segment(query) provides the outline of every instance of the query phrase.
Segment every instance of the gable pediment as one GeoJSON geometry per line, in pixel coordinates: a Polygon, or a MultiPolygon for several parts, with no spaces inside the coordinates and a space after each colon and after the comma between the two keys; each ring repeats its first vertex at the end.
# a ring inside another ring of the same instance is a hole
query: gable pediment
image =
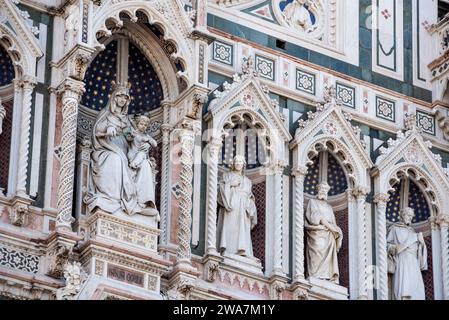
{"type": "Polygon", "coordinates": [[[315,113],[309,112],[307,120],[299,120],[298,122],[299,126],[295,134],[295,138],[294,145],[308,144],[308,141],[316,141],[322,138],[331,138],[339,141],[345,145],[349,150],[353,150],[363,162],[364,167],[371,168],[373,164],[365,149],[365,148],[360,139],[360,128],[353,126],[350,122],[351,118],[349,114],[345,114],[342,110],[341,107],[335,100],[331,99],[329,102],[323,105],[318,105],[315,113]]]}
{"type": "Polygon", "coordinates": [[[39,45],[37,38],[34,35],[31,30],[32,27],[28,26],[15,4],[14,4],[9,0],[0,1],[0,40],[3,38],[7,38],[6,46],[8,46],[7,50],[20,57],[14,58],[14,63],[22,67],[23,71],[29,75],[34,75],[36,59],[40,58],[43,54],[43,52],[39,45]]]}
{"type": "Polygon", "coordinates": [[[279,111],[279,106],[276,100],[271,99],[268,95],[268,91],[262,87],[257,77],[251,74],[241,76],[235,75],[231,84],[226,81],[223,85],[223,91],[214,91],[215,97],[210,103],[208,107],[208,113],[205,117],[210,117],[219,123],[223,121],[223,118],[234,110],[238,110],[245,109],[259,114],[273,129],[277,129],[281,134],[284,141],[290,141],[292,138],[283,120],[279,111]]]}

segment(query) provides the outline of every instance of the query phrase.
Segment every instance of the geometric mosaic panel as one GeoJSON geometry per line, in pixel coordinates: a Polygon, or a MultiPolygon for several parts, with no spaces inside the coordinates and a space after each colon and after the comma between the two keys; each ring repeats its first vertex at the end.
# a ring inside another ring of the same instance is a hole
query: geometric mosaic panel
{"type": "Polygon", "coordinates": [[[217,41],[213,41],[213,54],[212,59],[215,61],[223,63],[227,65],[232,66],[233,64],[233,46],[222,42],[217,41]]]}
{"type": "Polygon", "coordinates": [[[39,257],[27,254],[14,250],[3,247],[0,247],[0,265],[16,269],[23,271],[34,273],[38,272],[39,257]]]}
{"type": "Polygon", "coordinates": [[[316,89],[316,84],[315,75],[304,71],[297,68],[296,73],[296,89],[310,94],[315,95],[316,89]]]}
{"type": "Polygon", "coordinates": [[[416,111],[416,115],[417,127],[422,129],[423,132],[428,134],[435,135],[435,117],[426,113],[420,111],[416,111]]]}
{"type": "Polygon", "coordinates": [[[255,58],[255,67],[256,71],[258,71],[260,76],[267,79],[274,81],[275,79],[275,61],[271,59],[256,55],[255,58]]]}
{"type": "Polygon", "coordinates": [[[336,84],[336,91],[337,99],[340,100],[343,105],[351,108],[355,108],[355,104],[356,98],[355,88],[353,87],[348,86],[338,82],[336,84]]]}
{"type": "Polygon", "coordinates": [[[395,122],[395,102],[392,101],[387,99],[376,96],[376,117],[384,119],[390,121],[395,122]]]}

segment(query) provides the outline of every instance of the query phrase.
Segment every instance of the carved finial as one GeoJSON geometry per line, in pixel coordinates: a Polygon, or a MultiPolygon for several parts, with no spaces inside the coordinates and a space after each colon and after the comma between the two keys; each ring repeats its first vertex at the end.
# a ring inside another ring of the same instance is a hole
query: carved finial
{"type": "Polygon", "coordinates": [[[406,112],[404,121],[405,129],[408,132],[412,132],[419,131],[416,120],[416,113],[407,113],[406,112]]]}
{"type": "Polygon", "coordinates": [[[337,99],[336,93],[336,89],[334,85],[330,85],[332,86],[327,87],[324,92],[324,99],[327,104],[338,104],[337,99]]]}
{"type": "Polygon", "coordinates": [[[64,268],[65,287],[57,290],[57,300],[75,300],[77,296],[80,292],[84,283],[86,282],[87,278],[87,273],[83,269],[79,262],[74,262],[72,263],[67,263],[64,268]]]}
{"type": "Polygon", "coordinates": [[[249,57],[244,57],[243,60],[242,69],[243,75],[248,76],[249,76],[253,75],[257,77],[258,76],[258,72],[255,70],[254,63],[254,58],[251,56],[247,56],[249,57]]]}

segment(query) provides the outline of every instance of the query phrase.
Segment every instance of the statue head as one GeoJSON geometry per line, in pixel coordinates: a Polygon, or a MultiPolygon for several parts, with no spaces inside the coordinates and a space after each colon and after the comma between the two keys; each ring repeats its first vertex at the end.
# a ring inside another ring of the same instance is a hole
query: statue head
{"type": "Polygon", "coordinates": [[[140,116],[137,116],[135,121],[136,123],[137,130],[142,133],[145,133],[147,129],[150,124],[150,120],[147,116],[143,115],[138,115],[140,116]]]}
{"type": "Polygon", "coordinates": [[[120,113],[127,114],[128,110],[128,107],[131,101],[131,98],[129,93],[130,87],[130,83],[125,84],[121,83],[117,83],[113,80],[112,85],[113,91],[111,95],[111,112],[114,113],[117,111],[120,111],[120,113]],[[116,110],[118,106],[120,110],[116,110]]]}
{"type": "Polygon", "coordinates": [[[328,182],[323,182],[319,184],[318,183],[317,189],[318,193],[317,194],[317,199],[322,200],[327,200],[328,196],[328,193],[330,189],[330,186],[326,183],[328,182]]]}
{"type": "Polygon", "coordinates": [[[231,170],[239,172],[243,174],[243,172],[246,166],[246,161],[244,156],[240,155],[236,155],[233,160],[232,163],[231,170]]]}
{"type": "Polygon", "coordinates": [[[407,225],[409,225],[411,224],[413,219],[415,215],[413,208],[407,207],[403,209],[402,209],[400,213],[400,217],[403,222],[407,225]]]}

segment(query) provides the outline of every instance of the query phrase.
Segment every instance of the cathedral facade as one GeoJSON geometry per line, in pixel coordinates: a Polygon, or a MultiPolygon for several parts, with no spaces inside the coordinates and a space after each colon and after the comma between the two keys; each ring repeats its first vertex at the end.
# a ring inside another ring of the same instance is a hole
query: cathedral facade
{"type": "Polygon", "coordinates": [[[0,0],[0,299],[85,300],[127,299],[320,300],[448,300],[449,294],[449,6],[446,1],[397,0],[0,0]]]}

